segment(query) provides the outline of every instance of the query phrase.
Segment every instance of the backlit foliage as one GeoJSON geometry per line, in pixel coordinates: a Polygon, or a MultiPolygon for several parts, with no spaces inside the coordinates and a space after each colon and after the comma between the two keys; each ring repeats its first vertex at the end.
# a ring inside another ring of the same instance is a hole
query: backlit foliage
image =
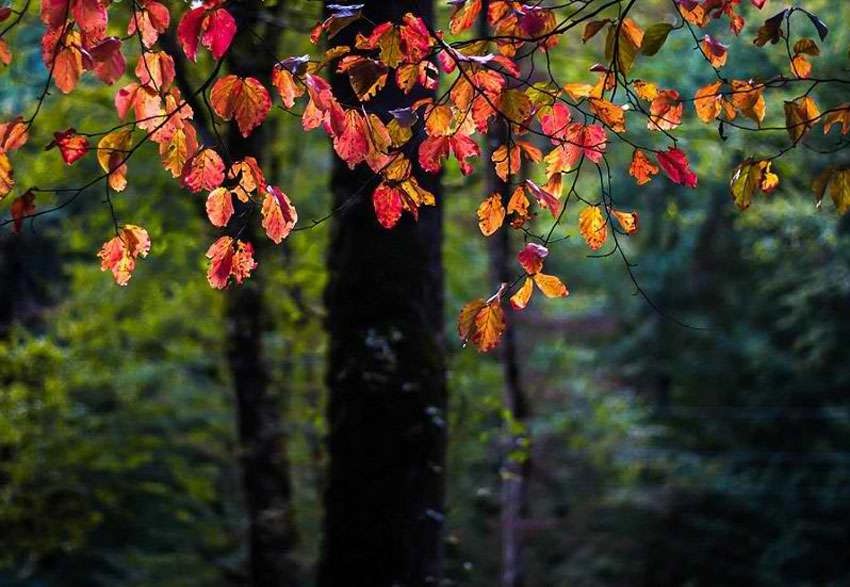
{"type": "MultiPolygon", "coordinates": [[[[190,102],[206,106],[208,116],[233,123],[243,137],[251,136],[276,107],[299,115],[305,131],[322,129],[336,153],[351,169],[365,164],[376,175],[371,194],[376,222],[389,231],[407,215],[417,221],[421,208],[436,205],[435,197],[417,180],[418,169],[436,174],[450,163],[466,176],[487,165],[509,188],[510,197],[482,193],[476,221],[484,238],[503,230],[519,231],[525,237],[515,281],[499,285],[494,295],[471,302],[460,312],[459,336],[485,351],[497,346],[505,326],[504,309],[524,310],[536,289],[550,298],[569,294],[560,278],[542,271],[557,229],[563,222],[575,228],[591,250],[619,254],[628,265],[620,240],[639,231],[638,212],[618,208],[613,198],[610,152],[621,148],[632,160],[627,170],[636,188],[654,181],[668,181],[670,190],[698,188],[698,177],[675,131],[690,118],[717,127],[720,140],[728,129],[780,131],[786,135],[786,144],[773,153],[749,153],[729,175],[732,201],[745,210],[758,194],[771,194],[781,185],[773,162],[796,147],[818,149],[814,130],[841,135],[831,149],[844,148],[850,125],[849,104],[819,104],[812,92],[820,85],[850,83],[833,77],[818,78],[820,46],[829,37],[826,23],[802,7],[782,7],[765,18],[770,0],[670,0],[668,19],[656,23],[637,0],[574,0],[528,4],[506,0],[450,0],[452,11],[445,30],[434,29],[413,12],[395,22],[369,23],[360,5],[332,6],[309,34],[317,53],[280,59],[269,73],[270,84],[224,71],[227,52],[240,30],[226,0],[208,0],[190,5],[143,0],[41,0],[37,17],[42,23],[41,57],[50,77],[33,110],[0,123],[0,200],[14,192],[8,223],[18,232],[25,220],[53,210],[38,207],[39,194],[54,193],[70,200],[101,183],[109,193],[122,192],[132,180],[131,158],[145,142],[157,143],[162,166],[186,191],[205,194],[208,221],[225,232],[207,250],[209,284],[216,289],[245,281],[256,267],[252,244],[237,238],[247,222],[257,222],[276,245],[291,235],[299,217],[294,204],[279,187],[268,184],[255,156],[232,162],[218,137],[201,137],[190,102]],[[77,189],[18,186],[13,175],[20,147],[26,143],[40,111],[63,96],[49,97],[51,88],[70,95],[89,76],[114,87],[115,120],[104,130],[49,129],[55,138],[47,146],[72,166],[93,151],[103,173],[77,189]],[[674,34],[689,39],[705,60],[704,85],[692,96],[643,76],[643,63],[666,57],[662,48],[674,34]],[[769,77],[759,70],[728,78],[725,72],[748,43],[762,52],[782,48],[787,55],[787,72],[769,77]],[[546,64],[553,53],[582,47],[599,59],[580,79],[558,80],[546,64]],[[357,103],[343,103],[333,92],[327,75],[334,71],[347,77],[357,103]],[[382,91],[410,96],[407,106],[384,112],[373,104],[382,91]],[[193,88],[178,80],[176,59],[201,70],[202,83],[193,88]],[[481,160],[481,140],[488,132],[503,137],[488,160],[481,160]],[[337,33],[357,22],[361,31],[350,46],[335,43],[337,33]],[[159,39],[175,26],[180,54],[168,52],[159,39]],[[763,127],[768,111],[784,112],[783,128],[763,127]],[[754,38],[736,42],[749,18],[759,23],[754,38]],[[551,216],[551,228],[540,233],[535,217],[551,216]]],[[[98,254],[119,285],[127,285],[138,259],[147,256],[151,244],[145,229],[115,221],[116,232],[98,254]]],[[[828,192],[839,214],[850,209],[850,170],[831,166],[812,174],[817,206],[828,192]]],[[[37,15],[25,3],[0,8],[0,64],[15,60],[14,27],[37,15]]]]}

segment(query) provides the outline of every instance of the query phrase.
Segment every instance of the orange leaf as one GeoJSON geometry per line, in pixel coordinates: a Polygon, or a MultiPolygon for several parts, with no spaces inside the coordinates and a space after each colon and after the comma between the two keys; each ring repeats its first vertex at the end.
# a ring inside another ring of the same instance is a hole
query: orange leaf
{"type": "Polygon", "coordinates": [[[258,80],[252,77],[241,78],[235,75],[227,75],[217,80],[213,86],[210,95],[210,101],[213,109],[223,120],[230,120],[235,118],[241,134],[245,137],[249,136],[254,129],[264,121],[271,107],[271,100],[267,90],[258,80]]]}
{"type": "Polygon", "coordinates": [[[718,68],[722,67],[726,64],[728,56],[728,51],[727,46],[714,39],[710,35],[706,35],[700,43],[700,47],[703,53],[703,54],[714,68],[718,68]]]}
{"type": "Polygon", "coordinates": [[[593,98],[589,101],[594,112],[606,126],[615,132],[623,132],[626,130],[625,123],[625,113],[623,109],[616,105],[606,100],[599,98],[593,98]]]}
{"type": "Polygon", "coordinates": [[[759,123],[763,121],[765,114],[765,101],[763,95],[764,86],[751,81],[731,80],[731,87],[732,91],[730,97],[733,106],[744,115],[754,120],[759,123]]]}
{"type": "Polygon", "coordinates": [[[528,305],[533,293],[533,282],[530,277],[526,277],[522,285],[510,299],[510,303],[513,309],[518,311],[523,309],[528,305]]]}
{"type": "Polygon", "coordinates": [[[5,152],[0,151],[0,201],[11,191],[15,184],[11,162],[5,152]]]}
{"type": "Polygon", "coordinates": [[[526,196],[523,188],[520,184],[514,191],[509,201],[507,209],[507,214],[513,214],[511,225],[514,228],[520,228],[531,218],[528,210],[529,202],[526,196]]]}
{"type": "Polygon", "coordinates": [[[603,246],[607,238],[607,223],[604,214],[599,206],[586,206],[579,215],[579,229],[582,236],[589,247],[593,250],[598,250],[603,246]]]}
{"type": "Polygon", "coordinates": [[[139,226],[131,225],[125,225],[114,238],[104,243],[98,254],[101,259],[101,271],[111,270],[116,283],[121,286],[127,285],[135,268],[137,257],[146,257],[150,249],[151,243],[147,231],[139,226]]]}
{"type": "Polygon", "coordinates": [[[629,174],[634,177],[638,185],[643,185],[651,181],[653,176],[659,172],[659,167],[650,162],[642,150],[636,149],[633,154],[632,161],[629,170],[629,174]]]}
{"type": "Polygon", "coordinates": [[[793,74],[797,77],[802,79],[806,79],[811,75],[812,66],[805,54],[796,54],[791,61],[791,69],[793,74]]]}
{"type": "Polygon", "coordinates": [[[639,223],[639,218],[637,212],[625,212],[614,209],[611,209],[611,214],[617,221],[623,231],[629,235],[633,234],[638,231],[639,223]]]}
{"type": "Polygon", "coordinates": [[[9,152],[16,150],[23,146],[27,141],[29,137],[28,132],[28,127],[23,121],[22,117],[18,117],[8,122],[0,123],[0,151],[9,152]]]}
{"type": "Polygon", "coordinates": [[[482,352],[486,352],[496,347],[499,343],[506,326],[503,311],[498,297],[488,302],[479,299],[469,303],[461,310],[458,323],[458,330],[461,338],[464,342],[471,341],[482,352]]]}
{"type": "Polygon", "coordinates": [[[296,83],[294,75],[287,69],[280,64],[276,64],[272,72],[272,84],[278,91],[282,102],[286,108],[292,108],[296,99],[304,94],[304,88],[296,83]]]}
{"type": "Polygon", "coordinates": [[[214,226],[223,227],[227,225],[234,212],[232,196],[229,190],[223,187],[217,187],[209,195],[206,202],[206,210],[209,220],[214,226]]]}
{"type": "Polygon", "coordinates": [[[493,193],[479,205],[477,210],[478,224],[480,230],[484,236],[490,236],[496,232],[503,224],[506,214],[506,210],[502,203],[500,193],[493,193]]]}
{"type": "Polygon", "coordinates": [[[850,130],[850,104],[845,104],[827,113],[824,117],[823,124],[824,126],[824,134],[828,134],[834,124],[841,124],[841,134],[846,135],[850,130]]]}
{"type": "Polygon", "coordinates": [[[181,183],[191,191],[195,193],[204,190],[211,191],[220,186],[224,180],[224,164],[218,153],[210,148],[204,148],[188,160],[183,167],[181,178],[181,183]]]}
{"type": "Polygon", "coordinates": [[[274,243],[278,244],[289,235],[298,219],[297,212],[286,194],[276,187],[269,184],[262,207],[262,214],[263,218],[262,225],[267,235],[274,243]]]}
{"type": "Polygon", "coordinates": [[[341,73],[348,73],[349,82],[357,97],[362,102],[368,101],[373,97],[385,86],[388,75],[388,67],[381,62],[358,55],[351,55],[343,58],[340,62],[337,71],[341,73]]]}
{"type": "Polygon", "coordinates": [[[723,81],[718,81],[701,88],[695,93],[694,100],[694,104],[697,115],[702,122],[709,123],[718,118],[720,114],[722,106],[722,96],[720,92],[723,81]]]}
{"type": "Polygon", "coordinates": [[[817,119],[821,114],[814,100],[809,96],[804,96],[792,102],[785,102],[785,110],[786,126],[789,134],[795,143],[799,141],[814,124],[817,119]]]}
{"type": "Polygon", "coordinates": [[[664,90],[659,92],[655,99],[651,102],[648,126],[649,130],[672,130],[679,126],[681,122],[683,110],[683,106],[678,92],[674,90],[664,90]]]}
{"type": "Polygon", "coordinates": [[[242,160],[233,163],[227,173],[227,179],[239,181],[232,191],[240,201],[246,202],[250,199],[250,195],[255,192],[264,193],[267,187],[267,183],[264,174],[255,158],[251,156],[247,156],[242,160]]]}
{"type": "Polygon", "coordinates": [[[545,296],[550,298],[563,297],[567,296],[570,293],[564,283],[556,276],[538,273],[533,276],[534,282],[540,290],[545,296]]]}
{"type": "Polygon", "coordinates": [[[481,0],[453,0],[454,7],[454,11],[450,19],[450,30],[452,34],[456,35],[472,26],[481,10],[481,0]]]}

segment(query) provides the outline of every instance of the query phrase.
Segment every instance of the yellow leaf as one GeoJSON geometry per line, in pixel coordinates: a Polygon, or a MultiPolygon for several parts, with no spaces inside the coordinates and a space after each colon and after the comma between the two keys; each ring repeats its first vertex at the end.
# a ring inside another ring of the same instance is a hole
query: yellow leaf
{"type": "Polygon", "coordinates": [[[607,239],[607,224],[603,212],[599,206],[588,206],[580,213],[579,220],[579,229],[582,236],[589,247],[593,250],[597,250],[601,248],[607,239]]]}
{"type": "Polygon", "coordinates": [[[502,203],[500,194],[494,193],[482,202],[478,208],[477,212],[479,228],[484,236],[489,236],[496,232],[502,225],[506,215],[506,211],[502,203]]]}
{"type": "Polygon", "coordinates": [[[625,132],[625,113],[623,109],[616,105],[606,100],[599,98],[591,98],[590,103],[593,110],[596,115],[601,121],[615,132],[625,132]]]}
{"type": "Polygon", "coordinates": [[[486,303],[483,299],[477,299],[464,306],[460,313],[458,321],[458,331],[461,338],[464,342],[471,341],[482,352],[489,351],[498,345],[505,328],[504,313],[501,307],[500,300],[498,297],[486,303]]]}

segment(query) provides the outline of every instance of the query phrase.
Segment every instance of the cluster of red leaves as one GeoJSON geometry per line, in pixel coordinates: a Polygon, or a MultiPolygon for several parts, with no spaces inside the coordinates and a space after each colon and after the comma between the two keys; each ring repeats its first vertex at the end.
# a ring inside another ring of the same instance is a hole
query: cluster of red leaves
{"type": "MultiPolygon", "coordinates": [[[[536,288],[548,297],[566,297],[568,289],[558,277],[542,273],[551,237],[534,236],[534,219],[543,210],[559,225],[573,196],[584,202],[574,225],[591,251],[598,251],[613,237],[638,232],[638,212],[620,210],[604,192],[596,202],[578,195],[575,185],[583,166],[603,169],[609,149],[640,116],[647,129],[666,142],[660,147],[641,146],[627,138],[633,156],[628,171],[638,185],[645,185],[661,172],[674,184],[695,189],[699,180],[672,133],[682,125],[686,105],[691,101],[699,121],[724,124],[742,116],[760,126],[766,115],[765,83],[753,80],[730,80],[718,74],[691,98],[649,81],[627,77],[637,62],[658,53],[674,27],[664,21],[644,29],[625,12],[610,18],[583,17],[582,43],[604,35],[605,64],[590,67],[589,80],[533,83],[523,72],[518,58],[554,49],[567,25],[553,8],[508,0],[490,0],[485,15],[491,38],[452,43],[414,14],[361,29],[351,45],[330,46],[320,60],[294,56],[278,62],[268,74],[285,110],[300,104],[303,129],[323,129],[338,156],[351,168],[364,164],[379,178],[371,196],[377,224],[391,230],[406,214],[415,222],[422,207],[436,205],[435,197],[417,180],[418,170],[436,174],[450,164],[469,176],[482,153],[478,138],[496,126],[508,132],[485,162],[502,181],[514,185],[509,197],[491,193],[477,208],[478,228],[487,238],[500,230],[521,230],[528,241],[516,257],[522,272],[512,284],[503,284],[491,298],[472,301],[461,311],[458,333],[484,351],[497,345],[505,326],[503,305],[525,310],[536,288]],[[410,101],[408,106],[388,112],[370,111],[370,102],[391,84],[407,96],[418,88],[435,91],[442,76],[448,83],[445,94],[410,101]],[[325,71],[331,68],[348,79],[353,99],[334,95],[325,71]],[[539,178],[516,181],[525,161],[539,166],[539,178]],[[565,190],[565,178],[574,174],[572,186],[565,190]],[[416,136],[417,150],[407,149],[416,136]]],[[[206,192],[206,213],[213,226],[227,230],[241,206],[253,207],[269,240],[279,244],[291,233],[299,217],[287,194],[268,182],[256,157],[229,162],[212,144],[202,144],[193,121],[195,114],[177,84],[174,57],[156,46],[172,24],[172,6],[155,0],[134,0],[126,25],[126,37],[108,34],[111,0],[41,0],[42,58],[60,92],[72,92],[86,71],[110,86],[127,73],[124,45],[135,38],[140,49],[130,80],[116,91],[113,104],[122,123],[107,133],[56,132],[48,148],[56,148],[67,165],[73,165],[92,150],[89,139],[97,136],[96,157],[111,191],[122,191],[128,186],[128,160],[146,140],[157,144],[163,168],[191,193],[206,192]]],[[[248,137],[269,115],[273,99],[261,80],[226,73],[200,86],[213,113],[248,137]]],[[[188,60],[197,63],[201,46],[216,60],[224,58],[238,30],[224,0],[204,0],[184,10],[175,27],[179,45],[188,60]]],[[[253,244],[225,235],[208,248],[208,281],[216,289],[244,281],[256,266],[253,244]]],[[[783,105],[790,141],[798,144],[817,124],[850,132],[850,106],[843,105],[821,112],[811,95],[804,95],[783,105]]],[[[127,284],[138,258],[146,256],[152,245],[145,229],[127,224],[100,250],[103,270],[110,269],[119,285],[127,284]]],[[[739,35],[745,25],[742,0],[673,0],[687,26],[705,27],[726,18],[733,34],[739,35]]],[[[737,167],[729,187],[737,205],[746,209],[756,192],[770,193],[780,184],[768,158],[748,158],[737,167]]],[[[15,181],[9,156],[27,142],[31,120],[16,119],[0,124],[0,200],[14,189],[15,181]]],[[[360,5],[330,5],[328,15],[311,30],[311,41],[332,40],[348,25],[364,21],[360,5]]],[[[828,191],[840,212],[850,209],[850,171],[829,167],[814,181],[818,203],[828,191]]],[[[759,27],[754,44],[778,43],[791,28],[785,26],[794,10],[807,14],[823,42],[826,26],[808,11],[787,8],[759,27]]],[[[464,35],[482,19],[483,0],[448,0],[452,7],[448,30],[451,35],[464,35]]],[[[815,41],[806,37],[788,44],[791,75],[807,79],[820,49],[815,41]]],[[[710,67],[718,71],[729,62],[729,48],[719,36],[705,35],[695,43],[710,67]]],[[[35,193],[28,190],[11,204],[15,231],[35,210],[35,193]]],[[[0,63],[8,64],[13,57],[6,42],[0,38],[0,63]]],[[[12,12],[0,7],[0,23],[12,12]]],[[[768,0],[750,0],[760,10],[768,0]]]]}

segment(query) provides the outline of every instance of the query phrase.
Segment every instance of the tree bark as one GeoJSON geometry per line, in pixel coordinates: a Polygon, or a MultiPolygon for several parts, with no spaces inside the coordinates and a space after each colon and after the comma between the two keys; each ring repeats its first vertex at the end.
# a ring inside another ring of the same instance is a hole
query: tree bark
{"type": "MultiPolygon", "coordinates": [[[[269,378],[263,351],[263,336],[266,326],[263,273],[256,273],[244,285],[229,289],[226,306],[227,332],[227,353],[236,399],[243,488],[249,526],[249,568],[251,584],[257,587],[293,587],[298,585],[297,566],[293,555],[297,537],[292,504],[291,483],[281,411],[281,406],[269,386],[269,378]]],[[[269,87],[269,77],[275,62],[275,43],[270,41],[278,36],[273,30],[263,42],[247,32],[252,31],[263,39],[260,16],[265,4],[259,0],[247,0],[230,6],[242,33],[237,36],[227,57],[230,72],[243,77],[255,77],[269,87]]],[[[269,162],[264,160],[264,153],[268,152],[268,138],[274,131],[271,121],[267,122],[244,139],[231,123],[226,139],[226,157],[231,163],[250,155],[269,168],[269,162]]],[[[250,219],[239,237],[254,243],[259,257],[262,257],[264,238],[254,227],[255,219],[250,219]]]]}
{"type": "MultiPolygon", "coordinates": [[[[377,223],[370,196],[377,182],[372,172],[362,165],[353,171],[335,159],[331,185],[335,207],[349,203],[334,220],[328,257],[329,281],[326,291],[327,325],[330,341],[327,380],[329,391],[329,476],[325,496],[324,533],[318,583],[322,587],[345,587],[355,584],[374,587],[438,585],[441,577],[444,479],[446,390],[443,334],[443,284],[441,254],[442,221],[439,207],[423,207],[417,223],[407,213],[395,228],[387,231],[377,223]]],[[[399,3],[368,0],[363,11],[371,23],[398,22],[405,11],[413,11],[430,23],[433,15],[430,2],[399,3]]],[[[412,102],[390,85],[366,105],[385,119],[387,111],[412,102]]],[[[424,174],[416,163],[415,142],[409,152],[418,181],[440,199],[438,177],[424,174]]],[[[332,81],[335,94],[343,104],[356,104],[347,77],[337,76],[332,81]]],[[[337,43],[350,45],[356,31],[365,32],[371,26],[363,22],[334,38],[337,43]]]]}

